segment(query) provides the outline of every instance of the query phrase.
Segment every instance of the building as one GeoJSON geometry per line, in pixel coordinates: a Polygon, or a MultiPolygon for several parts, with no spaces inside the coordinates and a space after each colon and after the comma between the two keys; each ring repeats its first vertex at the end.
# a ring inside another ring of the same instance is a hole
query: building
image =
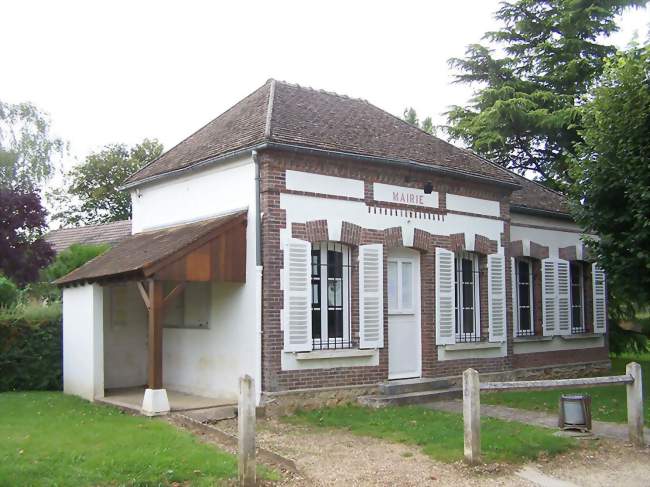
{"type": "Polygon", "coordinates": [[[94,245],[103,244],[114,245],[122,241],[131,235],[131,220],[123,220],[104,224],[90,225],[52,230],[45,235],[45,240],[52,245],[53,250],[58,254],[74,244],[94,245]]]}
{"type": "Polygon", "coordinates": [[[135,174],[124,184],[133,201],[132,237],[57,282],[64,288],[64,391],[97,400],[115,388],[147,385],[142,409],[150,415],[169,410],[167,389],[234,402],[237,397],[239,376],[249,374],[255,379],[260,403],[294,395],[323,398],[340,393],[361,394],[388,380],[458,376],[469,366],[483,373],[531,373],[553,367],[607,367],[605,276],[583,249],[580,229],[571,219],[562,196],[427,134],[363,100],[272,80],[135,174]]]}

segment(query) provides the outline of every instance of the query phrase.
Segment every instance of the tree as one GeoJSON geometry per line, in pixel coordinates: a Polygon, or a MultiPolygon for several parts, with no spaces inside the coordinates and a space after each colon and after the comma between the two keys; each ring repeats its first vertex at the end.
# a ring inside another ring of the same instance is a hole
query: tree
{"type": "Polygon", "coordinates": [[[403,120],[412,125],[413,125],[430,134],[433,135],[435,131],[435,128],[431,117],[426,117],[421,123],[418,117],[417,113],[415,109],[411,107],[404,109],[403,116],[403,120]]]}
{"type": "Polygon", "coordinates": [[[30,103],[10,104],[0,101],[0,187],[33,189],[48,179],[54,168],[54,156],[63,154],[64,144],[61,139],[54,137],[50,134],[50,121],[48,116],[30,103]]]}
{"type": "Polygon", "coordinates": [[[81,165],[73,168],[65,177],[69,182],[65,191],[60,189],[53,192],[50,196],[57,206],[63,208],[53,217],[66,225],[95,224],[131,219],[131,201],[128,192],[118,191],[119,186],[133,173],[160,155],[164,147],[156,140],[146,140],[130,148],[123,144],[108,145],[98,152],[90,154],[81,165]],[[70,196],[77,200],[71,202],[70,196]]]}
{"type": "Polygon", "coordinates": [[[587,242],[608,274],[609,287],[621,298],[639,304],[650,304],[650,44],[642,48],[636,47],[618,55],[606,65],[605,73],[599,85],[592,90],[590,98],[581,109],[582,128],[580,132],[583,141],[578,145],[572,168],[572,174],[576,181],[571,191],[577,220],[590,232],[600,236],[587,242]]]}
{"type": "Polygon", "coordinates": [[[602,73],[605,61],[616,52],[613,46],[601,43],[601,39],[618,30],[615,19],[626,7],[645,5],[646,0],[593,0],[588,2],[572,0],[518,0],[502,3],[495,17],[504,25],[500,30],[486,33],[484,37],[489,45],[476,44],[468,47],[464,58],[451,58],[450,65],[459,70],[455,82],[479,86],[468,106],[452,106],[447,114],[449,125],[446,129],[452,139],[463,141],[474,151],[499,164],[523,174],[532,172],[536,178],[557,189],[564,189],[570,181],[569,162],[574,155],[574,147],[581,139],[580,132],[581,120],[580,101],[602,73]],[[496,55],[494,48],[502,48],[503,55],[496,55]]]}
{"type": "Polygon", "coordinates": [[[47,229],[46,212],[41,204],[40,195],[36,191],[22,189],[0,188],[0,272],[20,285],[35,281],[38,277],[40,269],[45,266],[52,260],[54,253],[50,245],[42,238],[47,229]]]}

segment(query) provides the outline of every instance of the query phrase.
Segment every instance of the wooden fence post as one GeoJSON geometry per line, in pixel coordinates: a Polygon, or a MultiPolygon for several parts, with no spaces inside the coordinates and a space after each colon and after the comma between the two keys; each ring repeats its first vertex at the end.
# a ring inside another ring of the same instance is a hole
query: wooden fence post
{"type": "Polygon", "coordinates": [[[480,446],[480,384],[479,375],[477,371],[471,368],[464,371],[463,376],[463,408],[464,430],[464,454],[466,461],[472,464],[478,463],[481,451],[480,446]]]}
{"type": "Polygon", "coordinates": [[[629,440],[634,446],[641,447],[645,446],[644,435],[644,418],[643,403],[642,380],[642,370],[640,365],[635,362],[627,363],[626,370],[626,374],[632,376],[634,382],[626,385],[627,393],[627,408],[628,420],[629,440]]]}
{"type": "Polygon", "coordinates": [[[256,406],[254,381],[248,374],[239,379],[240,393],[238,407],[239,458],[238,470],[239,474],[239,485],[243,487],[252,487],[256,485],[256,429],[256,406]]]}

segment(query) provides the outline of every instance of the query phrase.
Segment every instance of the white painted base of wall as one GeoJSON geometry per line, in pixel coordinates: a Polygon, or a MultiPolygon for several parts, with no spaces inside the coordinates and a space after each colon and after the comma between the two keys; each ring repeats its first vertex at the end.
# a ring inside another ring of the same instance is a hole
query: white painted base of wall
{"type": "Polygon", "coordinates": [[[156,390],[147,388],[145,391],[142,407],[142,413],[147,416],[154,416],[166,414],[170,412],[170,407],[167,395],[166,389],[156,389],[156,390]]]}

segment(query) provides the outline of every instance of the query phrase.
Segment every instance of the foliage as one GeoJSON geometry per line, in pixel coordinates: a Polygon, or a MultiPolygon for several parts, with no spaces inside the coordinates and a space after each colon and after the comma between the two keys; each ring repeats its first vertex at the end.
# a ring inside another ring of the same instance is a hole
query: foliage
{"type": "Polygon", "coordinates": [[[56,390],[62,388],[62,306],[58,303],[50,306],[31,305],[0,310],[0,391],[35,389],[56,390]]]}
{"type": "Polygon", "coordinates": [[[4,276],[0,275],[0,307],[9,307],[15,304],[17,300],[18,296],[18,289],[12,280],[4,276]]]}
{"type": "MultiPolygon", "coordinates": [[[[503,391],[495,393],[485,393],[481,395],[481,402],[487,404],[494,404],[536,411],[544,411],[557,414],[559,397],[563,394],[576,394],[575,388],[562,389],[530,391],[503,391]]],[[[626,395],[626,387],[621,385],[603,386],[585,388],[581,391],[592,396],[592,416],[594,420],[623,423],[627,422],[626,395]]],[[[612,358],[612,374],[621,375],[625,373],[626,364],[633,361],[637,362],[642,366],[643,386],[645,405],[650,398],[650,353],[639,355],[628,355],[612,358]]],[[[645,422],[650,421],[650,408],[645,407],[645,422]]]]}
{"type": "Polygon", "coordinates": [[[0,187],[35,189],[39,184],[48,179],[54,169],[53,157],[63,154],[64,144],[62,140],[51,135],[50,130],[50,120],[48,116],[30,103],[11,104],[0,101],[0,187]]]}
{"type": "Polygon", "coordinates": [[[516,0],[503,2],[496,15],[502,26],[500,30],[484,34],[488,45],[476,44],[468,47],[464,58],[450,58],[450,65],[459,70],[455,82],[478,86],[468,106],[453,106],[448,113],[448,131],[452,139],[461,140],[476,152],[501,165],[523,174],[532,172],[549,186],[562,189],[571,179],[568,169],[574,145],[580,141],[581,113],[579,109],[580,98],[591,88],[602,72],[606,59],[616,51],[613,46],[602,43],[602,39],[618,29],[614,18],[627,7],[644,5],[647,0],[594,0],[589,2],[557,0],[516,0]]]}
{"type": "MultiPolygon", "coordinates": [[[[370,409],[358,406],[340,406],[309,411],[298,411],[295,416],[287,417],[288,421],[330,428],[343,428],[355,434],[381,438],[407,444],[420,445],[425,453],[438,460],[449,462],[461,460],[463,456],[463,417],[459,414],[430,410],[416,406],[388,407],[377,409],[370,409]]],[[[571,439],[555,437],[551,431],[520,423],[489,418],[481,418],[482,455],[486,462],[499,461],[521,462],[535,459],[541,454],[555,454],[568,450],[574,443],[571,439]]]]}
{"type": "Polygon", "coordinates": [[[43,275],[46,280],[50,282],[66,275],[90,260],[102,254],[111,247],[107,244],[100,244],[96,245],[84,244],[74,244],[69,247],[57,255],[54,261],[43,271],[43,275]]]}
{"type": "MultiPolygon", "coordinates": [[[[87,485],[128,485],[133,486],[176,485],[209,486],[220,485],[237,476],[237,461],[236,457],[201,441],[188,432],[182,431],[167,422],[125,414],[112,407],[96,405],[75,397],[52,392],[0,393],[0,409],[2,416],[0,423],[0,459],[0,485],[11,485],[16,487],[38,485],[74,486],[87,485]]],[[[261,478],[277,478],[277,474],[260,468],[261,478]]]]}
{"type": "Polygon", "coordinates": [[[431,117],[426,117],[424,120],[420,121],[418,117],[417,113],[415,109],[411,107],[404,109],[403,116],[403,120],[410,124],[415,126],[419,128],[429,134],[435,135],[435,128],[431,117]]]}
{"type": "Polygon", "coordinates": [[[68,182],[65,190],[60,189],[53,191],[50,196],[56,206],[62,209],[52,217],[66,225],[77,226],[83,224],[97,224],[129,219],[131,218],[131,201],[129,193],[117,190],[128,177],[149,162],[157,158],[163,152],[163,146],[156,140],[146,140],[130,148],[123,144],[106,145],[101,151],[88,155],[83,163],[73,168],[66,176],[68,182]]]}
{"type": "Polygon", "coordinates": [[[644,305],[650,302],[650,45],[641,48],[636,47],[619,54],[608,63],[601,83],[593,90],[591,99],[581,108],[583,127],[580,132],[584,140],[578,147],[572,170],[576,182],[572,192],[575,214],[580,224],[591,233],[599,235],[599,239],[588,239],[587,243],[608,275],[608,283],[616,298],[644,305]]]}
{"type": "Polygon", "coordinates": [[[46,212],[41,203],[40,196],[36,192],[29,190],[5,188],[0,188],[0,271],[20,285],[36,280],[40,269],[49,263],[55,255],[49,243],[42,238],[47,227],[46,218],[46,212]]]}

